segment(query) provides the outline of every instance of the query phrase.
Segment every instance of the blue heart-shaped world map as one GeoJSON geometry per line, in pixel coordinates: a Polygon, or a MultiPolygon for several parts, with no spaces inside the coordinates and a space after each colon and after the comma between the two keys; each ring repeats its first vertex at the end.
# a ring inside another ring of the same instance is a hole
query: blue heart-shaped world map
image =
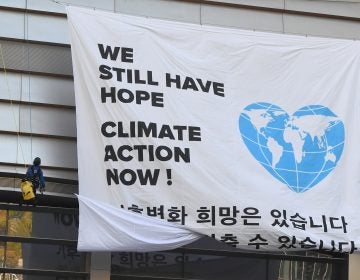
{"type": "Polygon", "coordinates": [[[269,103],[262,102],[250,104],[246,107],[241,114],[239,120],[239,127],[242,138],[247,147],[256,160],[271,174],[280,181],[285,184],[293,191],[298,193],[307,191],[326,177],[336,166],[341,156],[344,146],[344,139],[345,135],[343,122],[328,108],[320,105],[311,105],[301,108],[291,116],[278,106],[269,103]]]}

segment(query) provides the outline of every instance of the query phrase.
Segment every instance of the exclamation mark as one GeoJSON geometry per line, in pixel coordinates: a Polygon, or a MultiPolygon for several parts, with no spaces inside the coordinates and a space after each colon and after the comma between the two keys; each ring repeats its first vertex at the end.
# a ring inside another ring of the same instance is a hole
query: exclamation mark
{"type": "Polygon", "coordinates": [[[166,169],[167,177],[168,178],[167,185],[170,185],[168,186],[172,185],[172,183],[171,176],[172,178],[171,173],[171,169],[166,169]]]}

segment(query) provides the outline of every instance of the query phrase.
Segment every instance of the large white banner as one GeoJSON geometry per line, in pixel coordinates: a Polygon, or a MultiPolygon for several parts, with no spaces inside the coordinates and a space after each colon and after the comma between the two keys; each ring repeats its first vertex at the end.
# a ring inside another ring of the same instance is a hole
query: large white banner
{"type": "Polygon", "coordinates": [[[360,195],[360,112],[360,42],[356,41],[273,34],[136,17],[77,8],[68,8],[76,97],[79,181],[81,197],[79,250],[112,250],[116,249],[137,250],[152,250],[165,248],[170,236],[157,235],[164,231],[164,227],[156,233],[156,224],[179,230],[170,247],[176,247],[196,239],[201,234],[209,235],[230,245],[252,250],[290,250],[313,249],[354,252],[360,249],[359,199],[360,195]],[[141,225],[142,216],[144,220],[142,228],[136,231],[140,239],[148,235],[147,243],[139,249],[133,239],[123,248],[119,243],[128,228],[141,225]],[[117,218],[130,212],[130,219],[123,223],[117,218]],[[132,224],[132,216],[141,221],[132,224]]]}

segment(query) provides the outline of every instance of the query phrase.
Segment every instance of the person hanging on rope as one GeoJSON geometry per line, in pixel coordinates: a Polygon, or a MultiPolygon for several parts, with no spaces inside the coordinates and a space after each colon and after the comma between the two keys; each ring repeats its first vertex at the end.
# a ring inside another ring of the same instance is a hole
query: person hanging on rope
{"type": "Polygon", "coordinates": [[[41,159],[38,157],[36,157],[33,162],[33,165],[28,168],[26,174],[26,178],[30,181],[32,182],[33,191],[35,196],[36,196],[36,192],[40,187],[40,191],[42,194],[45,190],[45,182],[44,178],[43,173],[40,167],[41,163],[41,159]]]}
{"type": "Polygon", "coordinates": [[[45,182],[42,170],[40,169],[41,159],[38,157],[36,157],[33,162],[33,165],[28,168],[26,174],[25,178],[23,178],[20,186],[22,194],[19,205],[22,206],[23,203],[30,204],[34,206],[36,206],[37,205],[36,194],[38,188],[40,187],[40,191],[42,194],[45,190],[45,182]]]}

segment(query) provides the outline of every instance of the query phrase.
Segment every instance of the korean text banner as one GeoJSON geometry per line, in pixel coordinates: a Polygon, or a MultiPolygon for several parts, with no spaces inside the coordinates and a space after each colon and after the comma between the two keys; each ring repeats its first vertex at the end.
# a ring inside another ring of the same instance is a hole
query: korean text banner
{"type": "MultiPolygon", "coordinates": [[[[136,17],[70,7],[68,11],[75,82],[80,200],[80,222],[79,249],[84,250],[109,250],[123,248],[117,243],[131,226],[140,239],[146,239],[140,250],[149,250],[180,246],[196,239],[202,234],[211,236],[232,246],[253,250],[285,250],[317,249],[354,252],[360,249],[360,221],[359,214],[360,182],[360,115],[358,111],[360,104],[360,43],[356,41],[273,34],[136,17]],[[143,226],[136,227],[130,220],[123,224],[116,217],[127,214],[140,220],[144,218],[143,226]],[[167,227],[175,232],[171,235],[157,235],[167,227]],[[160,227],[156,234],[155,226],[159,223],[160,227]]],[[[131,250],[139,249],[137,241],[133,240],[122,249],[131,250]]]]}

